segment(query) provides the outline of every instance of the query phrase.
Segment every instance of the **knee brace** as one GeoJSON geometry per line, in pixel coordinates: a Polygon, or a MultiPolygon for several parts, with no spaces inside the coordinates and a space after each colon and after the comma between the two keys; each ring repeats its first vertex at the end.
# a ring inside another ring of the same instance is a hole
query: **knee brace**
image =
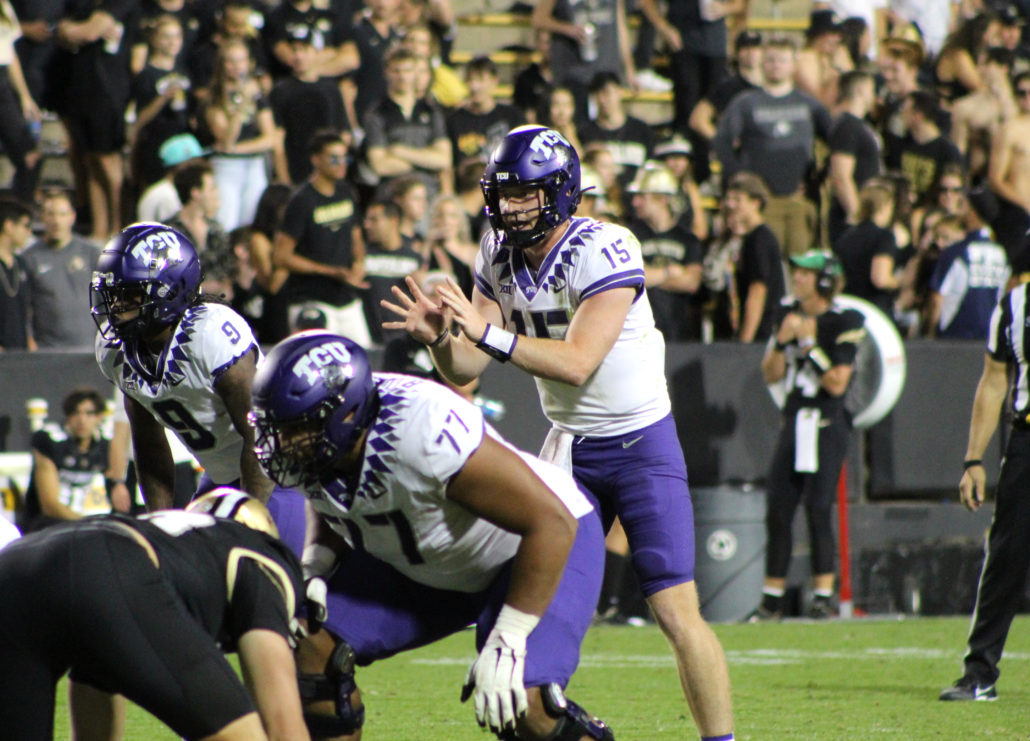
{"type": "Polygon", "coordinates": [[[364,719],[364,706],[355,708],[350,696],[357,688],[355,677],[355,654],[350,645],[341,638],[331,654],[325,674],[297,674],[301,699],[304,704],[318,701],[333,700],[335,704],[335,716],[304,711],[304,720],[313,738],[335,737],[354,733],[362,727],[364,719]]]}
{"type": "Polygon", "coordinates": [[[544,709],[550,717],[557,719],[557,725],[548,737],[548,741],[577,741],[585,735],[598,741],[614,741],[615,737],[613,732],[605,723],[565,697],[561,686],[556,683],[551,683],[540,687],[544,709]]]}

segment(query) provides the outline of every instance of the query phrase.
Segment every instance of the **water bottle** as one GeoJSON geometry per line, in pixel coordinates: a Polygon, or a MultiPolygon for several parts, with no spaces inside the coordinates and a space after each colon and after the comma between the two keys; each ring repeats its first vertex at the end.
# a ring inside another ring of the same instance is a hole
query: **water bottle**
{"type": "Polygon", "coordinates": [[[586,38],[580,43],[580,60],[586,63],[591,63],[596,61],[598,57],[598,51],[597,40],[598,32],[594,23],[590,22],[585,22],[582,27],[586,38]]]}

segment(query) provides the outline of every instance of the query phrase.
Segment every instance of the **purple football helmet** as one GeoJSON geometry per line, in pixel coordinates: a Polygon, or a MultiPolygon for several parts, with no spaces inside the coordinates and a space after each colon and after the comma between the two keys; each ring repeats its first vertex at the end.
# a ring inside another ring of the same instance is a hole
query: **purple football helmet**
{"type": "Polygon", "coordinates": [[[312,488],[318,485],[322,474],[327,472],[351,450],[374,420],[379,408],[379,397],[366,352],[350,339],[321,330],[310,330],[293,335],[278,343],[258,365],[252,388],[252,411],[248,417],[256,432],[255,453],[266,474],[282,487],[312,488]]]}
{"type": "Polygon", "coordinates": [[[492,154],[481,183],[488,217],[495,233],[505,235],[507,242],[516,247],[525,248],[538,243],[551,231],[575,213],[581,198],[580,173],[580,161],[574,147],[558,132],[542,126],[528,125],[515,128],[507,134],[492,154]],[[544,195],[544,203],[533,226],[527,229],[518,229],[506,221],[500,209],[500,192],[503,188],[526,187],[540,187],[544,195]]]}
{"type": "Polygon", "coordinates": [[[91,313],[104,339],[129,339],[152,333],[177,322],[199,295],[202,276],[201,266],[194,244],[181,233],[161,223],[137,223],[125,228],[105,245],[92,275],[91,288],[91,313]],[[126,318],[118,318],[137,309],[136,315],[126,318]]]}

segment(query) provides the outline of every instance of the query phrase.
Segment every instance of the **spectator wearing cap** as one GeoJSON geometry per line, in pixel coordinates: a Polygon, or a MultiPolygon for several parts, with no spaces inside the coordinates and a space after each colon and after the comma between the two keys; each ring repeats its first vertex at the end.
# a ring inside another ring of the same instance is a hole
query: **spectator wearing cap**
{"type": "Polygon", "coordinates": [[[726,17],[745,14],[748,6],[747,0],[687,0],[669,3],[667,13],[662,13],[654,0],[640,0],[639,7],[672,52],[670,71],[673,83],[674,101],[673,127],[682,133],[687,133],[691,113],[698,101],[709,94],[715,86],[729,75],[726,54],[728,43],[726,17]]]}
{"type": "Polygon", "coordinates": [[[697,296],[701,281],[703,249],[700,240],[679,222],[678,206],[681,200],[678,181],[670,170],[662,164],[653,161],[645,164],[628,188],[635,217],[629,227],[639,241],[643,258],[645,285],[657,327],[667,342],[677,341],[700,340],[701,314],[697,296]]]}
{"type": "MultiPolygon", "coordinates": [[[[828,9],[835,13],[837,17],[845,19],[844,23],[857,19],[861,20],[870,37],[868,52],[872,58],[876,58],[877,52],[877,40],[875,31],[889,4],[889,0],[833,0],[825,1],[817,0],[813,4],[813,9],[828,9]]],[[[842,29],[846,36],[848,30],[842,29]]]]}
{"type": "Polygon", "coordinates": [[[171,137],[162,143],[158,150],[158,155],[164,168],[164,176],[147,188],[139,199],[136,216],[138,221],[155,222],[164,222],[181,209],[182,205],[174,185],[173,178],[176,169],[190,160],[204,156],[206,152],[193,134],[186,133],[171,137]]]}
{"type": "Polygon", "coordinates": [[[794,88],[795,52],[793,42],[783,37],[767,41],[763,49],[764,82],[761,89],[740,94],[730,104],[721,119],[712,146],[722,165],[724,179],[742,171],[753,172],[760,176],[772,193],[765,210],[765,217],[785,256],[802,253],[813,245],[816,231],[816,208],[804,193],[814,162],[815,139],[827,140],[832,121],[828,110],[815,97],[794,88]]]}
{"type": "Polygon", "coordinates": [[[1013,87],[1018,113],[1001,125],[993,141],[988,172],[988,179],[991,190],[999,197],[999,209],[998,218],[992,222],[996,236],[1011,256],[1022,242],[1030,225],[1030,154],[1025,147],[1030,135],[1030,71],[1025,71],[1017,74],[1013,80],[1013,87]]]}
{"type": "Polygon", "coordinates": [[[710,143],[717,131],[718,121],[732,99],[740,93],[760,88],[764,80],[762,65],[762,35],[756,31],[744,30],[737,35],[731,74],[713,86],[711,90],[698,101],[691,112],[688,121],[689,129],[686,133],[690,138],[695,151],[694,174],[698,182],[705,182],[710,177],[710,143]]]}
{"type": "Polygon", "coordinates": [[[864,183],[881,172],[880,144],[875,132],[865,119],[875,104],[875,80],[870,73],[852,70],[841,76],[838,86],[839,95],[838,114],[829,135],[828,144],[830,150],[829,177],[832,196],[828,214],[827,232],[831,246],[850,224],[857,224],[859,205],[858,192],[864,183]]]}
{"type": "Polygon", "coordinates": [[[654,143],[654,132],[646,122],[627,113],[625,106],[625,90],[615,73],[601,72],[595,76],[590,85],[590,94],[597,106],[597,116],[581,124],[579,133],[582,143],[588,147],[596,143],[603,145],[612,155],[619,169],[619,180],[624,186],[632,181],[638,169],[650,158],[654,143]]]}
{"type": "Polygon", "coordinates": [[[763,211],[770,198],[769,190],[758,175],[748,172],[740,172],[729,181],[724,199],[727,229],[741,240],[739,256],[732,266],[733,278],[727,287],[730,299],[728,308],[731,323],[740,342],[764,342],[771,334],[777,308],[785,294],[785,281],[780,247],[774,232],[765,224],[763,211]]]}
{"type": "Polygon", "coordinates": [[[88,311],[82,311],[90,303],[90,279],[101,251],[96,245],[73,232],[76,213],[70,193],[64,189],[45,192],[41,210],[43,233],[40,239],[22,253],[31,299],[31,332],[40,349],[69,349],[88,350],[93,347],[96,328],[88,311]]]}
{"type": "Polygon", "coordinates": [[[951,105],[962,96],[982,88],[984,82],[976,64],[980,56],[988,47],[997,45],[1000,38],[1000,24],[995,14],[981,13],[964,21],[948,36],[937,57],[933,67],[934,89],[943,107],[950,109],[951,105]]]}
{"type": "Polygon", "coordinates": [[[854,66],[847,49],[842,43],[842,26],[840,20],[833,10],[813,10],[810,14],[809,25],[805,33],[805,45],[798,53],[795,74],[795,83],[799,89],[808,93],[821,102],[829,109],[836,105],[838,98],[838,80],[842,73],[852,70],[854,66]]]}
{"type": "Polygon", "coordinates": [[[927,58],[935,58],[941,51],[947,37],[952,28],[956,15],[953,10],[955,6],[954,0],[889,0],[885,15],[889,36],[895,35],[895,30],[904,26],[918,27],[919,36],[922,41],[927,58]]]}
{"type": "Polygon", "coordinates": [[[682,199],[682,206],[678,222],[689,230],[700,240],[704,241],[708,236],[708,219],[702,201],[701,193],[693,173],[693,148],[689,140],[677,134],[658,143],[654,150],[654,157],[668,168],[677,180],[679,193],[682,199]]]}
{"type": "Polygon", "coordinates": [[[909,136],[901,142],[899,169],[909,178],[915,201],[920,202],[928,193],[941,167],[948,162],[964,163],[964,158],[952,141],[942,134],[935,118],[939,109],[932,93],[922,90],[916,90],[907,95],[901,109],[902,119],[909,136]]]}
{"type": "Polygon", "coordinates": [[[1013,60],[1013,53],[1002,47],[989,47],[981,56],[978,63],[978,70],[984,83],[981,88],[958,99],[952,107],[950,138],[966,159],[970,180],[977,183],[982,182],[988,175],[988,167],[992,142],[1000,126],[1006,121],[1016,115],[1017,109],[1010,80],[1013,60]]]}
{"type": "Polygon", "coordinates": [[[132,136],[131,170],[133,183],[138,194],[163,177],[165,168],[159,154],[161,144],[175,135],[190,133],[190,102],[188,98],[191,82],[178,62],[183,43],[183,30],[179,20],[173,15],[167,14],[155,18],[148,28],[146,63],[133,79],[130,103],[134,108],[136,118],[132,136]]]}
{"type": "MultiPolygon", "coordinates": [[[[901,110],[907,95],[921,88],[919,77],[921,67],[925,58],[925,48],[921,35],[914,25],[895,26],[891,34],[881,40],[878,63],[883,80],[885,92],[877,107],[875,122],[883,142],[883,157],[886,170],[900,170],[902,145],[908,136],[901,110]]],[[[949,114],[938,107],[934,118],[939,127],[946,128],[949,121],[949,114]]]]}
{"type": "Polygon", "coordinates": [[[1027,20],[1016,5],[1008,5],[998,15],[1000,26],[998,45],[1012,52],[1014,58],[1013,63],[1013,69],[1018,72],[1030,69],[1030,46],[1022,39],[1027,20]]]}
{"type": "Polygon", "coordinates": [[[359,67],[360,59],[358,49],[354,42],[348,38],[348,31],[343,19],[331,10],[312,0],[284,0],[265,13],[262,35],[265,47],[269,55],[270,71],[274,79],[288,75],[291,71],[293,51],[291,41],[299,34],[306,33],[311,42],[314,54],[311,65],[317,76],[338,77],[346,74],[359,67]]]}
{"type": "Polygon", "coordinates": [[[312,42],[313,35],[307,26],[303,25],[292,30],[288,43],[290,51],[290,74],[281,78],[275,85],[269,97],[270,105],[276,124],[283,133],[284,148],[290,183],[302,184],[311,173],[311,161],[306,145],[317,130],[327,128],[348,131],[352,128],[338,84],[332,79],[320,74],[316,65],[317,52],[312,42]]]}
{"type": "Polygon", "coordinates": [[[989,190],[979,189],[968,192],[967,199],[970,207],[966,209],[964,223],[967,233],[964,239],[942,250],[930,281],[930,333],[940,338],[957,339],[984,339],[988,336],[990,317],[1005,289],[1010,275],[1009,263],[1004,248],[993,240],[988,224],[997,217],[997,201],[989,190]]]}

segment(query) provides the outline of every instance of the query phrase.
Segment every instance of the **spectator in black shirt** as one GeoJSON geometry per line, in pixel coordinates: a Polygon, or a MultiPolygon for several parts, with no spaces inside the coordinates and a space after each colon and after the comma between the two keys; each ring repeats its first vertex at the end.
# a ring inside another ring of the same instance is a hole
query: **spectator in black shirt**
{"type": "Polygon", "coordinates": [[[202,37],[203,32],[201,14],[196,3],[185,0],[143,0],[140,4],[139,30],[133,37],[135,42],[131,51],[130,69],[133,75],[139,74],[150,60],[149,38],[164,16],[172,16],[179,22],[182,38],[181,49],[178,57],[175,61],[182,65],[190,57],[198,40],[202,37]]]}
{"type": "Polygon", "coordinates": [[[699,239],[679,222],[675,206],[680,200],[679,182],[669,169],[657,163],[649,162],[640,171],[628,188],[636,218],[630,225],[630,229],[639,241],[644,263],[645,285],[657,327],[667,342],[700,339],[700,307],[696,300],[701,281],[703,250],[699,239]]]}
{"type": "Polygon", "coordinates": [[[359,53],[360,65],[352,76],[357,89],[354,107],[358,121],[363,123],[366,112],[386,95],[385,58],[387,51],[403,38],[403,29],[398,23],[395,0],[369,0],[367,7],[352,30],[351,34],[359,53]]]}
{"type": "Polygon", "coordinates": [[[763,342],[771,335],[778,305],[785,294],[785,279],[779,244],[773,232],[764,222],[763,211],[770,197],[768,189],[759,176],[743,171],[734,176],[729,182],[724,200],[727,228],[741,239],[740,253],[734,269],[734,282],[731,288],[736,294],[729,310],[740,342],[763,342]]]}
{"type": "Polygon", "coordinates": [[[909,178],[916,202],[921,201],[928,193],[937,176],[938,169],[948,162],[963,163],[963,158],[956,145],[943,135],[935,119],[938,107],[934,96],[929,92],[918,90],[907,95],[901,109],[902,119],[910,136],[901,144],[900,170],[909,178]]]}
{"type": "Polygon", "coordinates": [[[534,48],[538,58],[516,74],[514,82],[512,101],[522,112],[528,123],[541,123],[547,121],[547,102],[551,91],[554,87],[554,77],[550,65],[551,32],[544,29],[534,29],[534,48]]]}
{"type": "Polygon", "coordinates": [[[311,161],[307,145],[316,130],[328,128],[346,131],[352,128],[348,119],[339,87],[334,80],[320,75],[316,66],[316,51],[312,43],[312,36],[307,26],[296,29],[290,41],[292,74],[277,81],[270,96],[270,103],[277,125],[284,131],[284,145],[290,180],[294,184],[301,184],[311,174],[311,161]]]}
{"type": "Polygon", "coordinates": [[[690,135],[697,154],[698,169],[696,174],[699,181],[707,180],[710,174],[708,164],[711,141],[716,133],[719,118],[735,96],[740,93],[760,88],[764,79],[762,68],[762,36],[759,32],[745,30],[738,34],[735,41],[735,72],[714,85],[712,89],[697,102],[690,114],[688,122],[690,135]]]}
{"type": "Polygon", "coordinates": [[[63,426],[47,425],[33,433],[31,441],[33,464],[26,500],[25,520],[20,524],[23,532],[36,530],[68,520],[76,520],[88,515],[105,514],[113,511],[128,512],[131,505],[129,493],[123,482],[112,490],[113,480],[107,475],[109,464],[109,441],[101,436],[100,428],[106,408],[105,400],[94,388],[78,388],[66,395],[62,402],[63,426]]]}
{"type": "Polygon", "coordinates": [[[263,36],[271,67],[270,71],[275,79],[289,74],[292,62],[291,40],[303,29],[307,30],[316,55],[312,65],[318,76],[339,77],[356,69],[360,62],[358,47],[349,37],[348,30],[339,16],[328,9],[316,6],[313,0],[284,0],[265,14],[263,36]]]}
{"type": "Polygon", "coordinates": [[[897,246],[891,226],[894,212],[894,189],[886,182],[878,179],[865,182],[859,193],[858,223],[845,231],[834,244],[834,251],[841,261],[847,293],[869,301],[889,317],[893,317],[894,296],[899,286],[895,273],[897,246]]]}
{"type": "Polygon", "coordinates": [[[364,304],[366,320],[375,343],[385,345],[395,340],[404,340],[408,333],[403,330],[384,330],[382,324],[393,316],[380,305],[381,300],[394,301],[392,287],[404,288],[406,276],[411,276],[421,284],[422,256],[415,250],[411,240],[402,235],[400,229],[401,208],[393,201],[377,200],[367,206],[364,221],[364,234],[366,242],[365,277],[369,285],[364,304]]]}
{"type": "Polygon", "coordinates": [[[481,159],[488,158],[497,144],[511,129],[524,123],[524,117],[518,109],[511,105],[497,103],[494,94],[498,84],[498,73],[496,65],[486,56],[476,56],[465,67],[465,82],[470,93],[464,103],[447,116],[447,127],[452,147],[455,166],[467,158],[481,159]]]}
{"type": "Polygon", "coordinates": [[[93,238],[103,242],[120,229],[122,216],[121,199],[124,166],[122,152],[126,140],[125,111],[130,94],[129,58],[133,32],[137,29],[138,7],[135,0],[101,0],[95,3],[77,3],[57,26],[57,37],[67,52],[65,61],[68,76],[57,107],[69,131],[74,156],[84,156],[84,181],[77,184],[76,191],[89,194],[93,238]]]}
{"type": "Polygon", "coordinates": [[[600,72],[592,79],[589,91],[597,106],[597,116],[581,125],[579,132],[582,143],[588,147],[597,141],[610,151],[620,169],[619,180],[624,186],[632,181],[640,167],[650,158],[654,143],[654,132],[647,123],[627,113],[624,103],[625,90],[614,72],[600,72]]]}
{"type": "Polygon", "coordinates": [[[183,42],[183,29],[178,19],[172,15],[164,15],[152,20],[148,27],[148,52],[145,66],[133,79],[131,100],[135,107],[136,116],[131,167],[132,179],[137,192],[141,192],[164,176],[165,169],[158,152],[161,145],[173,136],[190,133],[188,92],[192,83],[177,62],[183,42]]]}
{"type": "Polygon", "coordinates": [[[0,290],[0,351],[35,349],[35,343],[29,332],[30,298],[26,266],[17,251],[28,243],[31,237],[31,212],[28,207],[13,199],[0,199],[0,290]]]}
{"type": "Polygon", "coordinates": [[[264,92],[270,91],[272,83],[268,70],[268,57],[258,30],[254,25],[254,17],[261,18],[260,14],[249,0],[226,0],[218,12],[216,18],[217,24],[210,36],[199,40],[194,50],[185,61],[188,66],[190,79],[197,90],[201,90],[209,84],[213,76],[220,48],[226,41],[235,40],[244,43],[248,48],[252,64],[252,75],[258,79],[264,92]]]}
{"type": "Polygon", "coordinates": [[[830,131],[828,142],[830,150],[829,175],[832,196],[828,218],[828,235],[832,245],[848,226],[857,222],[859,202],[858,191],[865,182],[881,172],[880,145],[875,132],[865,119],[875,103],[875,82],[871,74],[861,71],[852,71],[842,74],[838,81],[839,100],[838,115],[830,131]]]}
{"type": "Polygon", "coordinates": [[[366,348],[371,342],[358,291],[367,287],[364,277],[365,250],[357,199],[352,187],[344,181],[347,171],[347,148],[340,131],[324,130],[314,134],[308,147],[314,169],[307,183],[296,190],[288,203],[275,236],[273,258],[274,264],[289,271],[290,275],[284,288],[287,294],[290,327],[295,330],[298,316],[308,307],[325,315],[327,330],[349,337],[366,348]]]}

